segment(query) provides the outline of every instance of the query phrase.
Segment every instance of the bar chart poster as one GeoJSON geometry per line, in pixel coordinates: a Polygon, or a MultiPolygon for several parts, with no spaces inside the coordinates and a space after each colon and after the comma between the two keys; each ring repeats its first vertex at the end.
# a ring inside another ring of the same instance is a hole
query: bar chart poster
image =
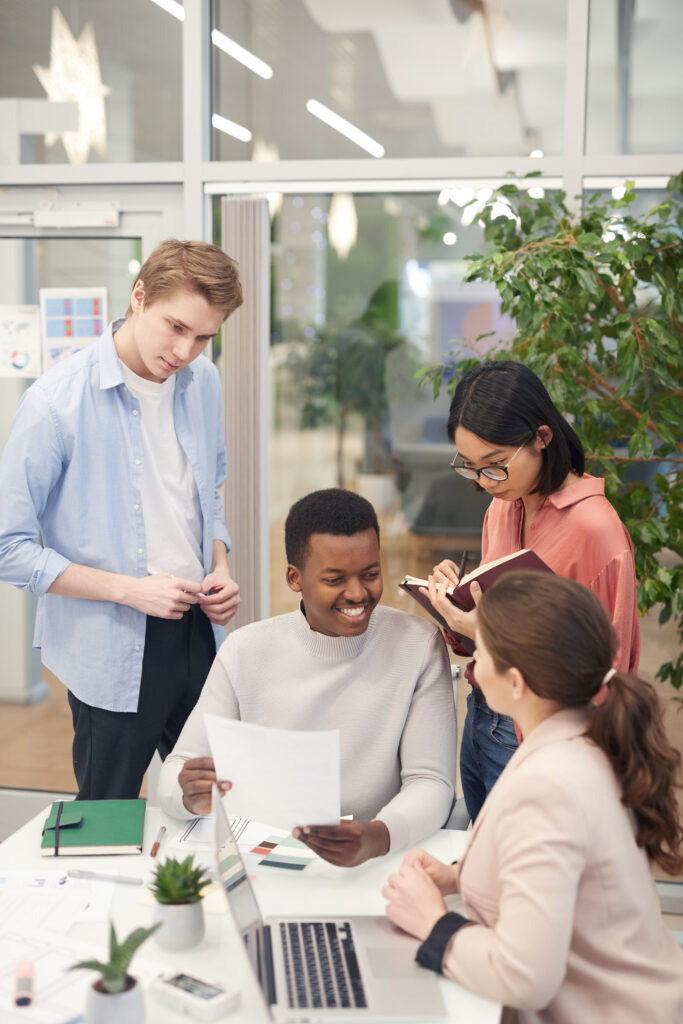
{"type": "Polygon", "coordinates": [[[2,304],[0,308],[0,377],[37,378],[41,372],[41,348],[40,313],[38,305],[24,305],[2,304]]]}
{"type": "Polygon", "coordinates": [[[57,362],[88,346],[101,335],[107,323],[107,297],[106,288],[40,288],[41,319],[42,323],[43,367],[44,371],[57,362]]]}

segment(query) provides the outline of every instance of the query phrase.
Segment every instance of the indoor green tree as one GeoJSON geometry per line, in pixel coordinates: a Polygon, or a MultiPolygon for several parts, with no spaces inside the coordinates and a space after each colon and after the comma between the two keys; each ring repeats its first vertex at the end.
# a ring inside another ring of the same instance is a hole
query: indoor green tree
{"type": "MultiPolygon", "coordinates": [[[[560,190],[532,199],[525,189],[509,182],[497,190],[478,215],[489,245],[486,252],[469,257],[468,279],[492,282],[501,297],[501,309],[515,321],[513,340],[495,341],[486,358],[518,358],[541,376],[558,408],[571,417],[586,450],[588,471],[604,477],[607,495],[627,527],[634,543],[640,613],[660,604],[659,623],[674,617],[683,636],[683,508],[683,443],[681,417],[683,390],[683,201],[683,173],[671,178],[661,202],[640,214],[632,182],[627,182],[624,196],[616,199],[597,194],[585,199],[579,212],[571,213],[560,190]]],[[[417,376],[432,383],[436,396],[445,380],[452,394],[460,375],[482,358],[475,353],[484,336],[458,340],[450,357],[441,365],[421,368],[417,376]]],[[[660,667],[658,677],[680,688],[683,683],[683,653],[660,667]]]]}

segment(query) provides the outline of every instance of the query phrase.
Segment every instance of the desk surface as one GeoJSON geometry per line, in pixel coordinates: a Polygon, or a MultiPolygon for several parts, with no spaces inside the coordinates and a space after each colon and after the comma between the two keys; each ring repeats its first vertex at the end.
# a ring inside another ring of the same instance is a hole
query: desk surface
{"type": "MultiPolygon", "coordinates": [[[[383,914],[385,902],[380,891],[389,873],[400,863],[403,853],[372,860],[356,868],[336,868],[316,858],[303,872],[285,872],[257,865],[258,856],[248,854],[245,858],[263,914],[383,914]]],[[[162,951],[151,938],[138,954],[162,963],[166,969],[182,969],[202,977],[220,979],[238,986],[242,995],[241,1008],[219,1019],[234,1024],[267,1024],[271,1019],[260,997],[260,991],[251,972],[241,940],[228,912],[206,915],[206,936],[196,948],[182,952],[162,951]]],[[[0,845],[0,870],[20,869],[64,871],[66,867],[80,867],[104,872],[135,875],[147,882],[157,861],[148,857],[161,820],[159,809],[148,806],[145,824],[144,853],[140,856],[96,857],[68,857],[58,861],[39,856],[40,834],[46,811],[40,814],[0,845]]],[[[440,983],[450,1019],[475,1024],[496,1024],[500,1021],[501,1005],[477,996],[453,982],[442,978],[440,983]]],[[[153,907],[140,901],[147,892],[146,886],[116,885],[110,914],[120,937],[135,927],[151,924],[153,907]]],[[[463,850],[467,833],[441,830],[422,844],[444,860],[453,861],[463,850]]],[[[180,1024],[189,1020],[166,1009],[149,992],[146,996],[147,1024],[180,1024]]],[[[101,941],[109,926],[102,922],[74,925],[68,936],[85,941],[101,941]]],[[[4,1024],[19,1024],[26,1021],[26,1013],[14,1007],[3,993],[0,999],[0,1018],[4,1024]]],[[[180,824],[171,821],[159,856],[163,858],[180,824]]],[[[211,864],[211,852],[197,853],[197,859],[211,864]]]]}

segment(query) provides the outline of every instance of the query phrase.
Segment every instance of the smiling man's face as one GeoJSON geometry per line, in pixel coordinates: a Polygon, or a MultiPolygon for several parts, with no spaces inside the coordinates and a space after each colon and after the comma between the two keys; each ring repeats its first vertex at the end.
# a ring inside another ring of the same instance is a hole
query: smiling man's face
{"type": "Polygon", "coordinates": [[[356,636],[366,631],[373,610],[381,598],[383,587],[378,539],[374,529],[370,528],[349,536],[321,533],[311,534],[303,566],[288,565],[287,569],[287,582],[291,589],[302,596],[307,621],[312,630],[332,636],[356,636]]]}

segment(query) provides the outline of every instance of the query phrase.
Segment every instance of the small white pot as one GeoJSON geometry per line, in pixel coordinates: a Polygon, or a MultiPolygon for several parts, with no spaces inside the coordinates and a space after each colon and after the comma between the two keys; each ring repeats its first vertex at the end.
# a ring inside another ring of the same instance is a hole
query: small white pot
{"type": "Polygon", "coordinates": [[[161,925],[154,934],[154,938],[158,944],[167,949],[186,949],[196,945],[202,940],[205,930],[203,904],[201,900],[195,903],[177,904],[164,904],[155,902],[154,922],[161,925]]]}
{"type": "Polygon", "coordinates": [[[86,1002],[84,1019],[86,1024],[120,1024],[125,1021],[125,1024],[145,1024],[145,1011],[144,996],[141,988],[136,979],[130,978],[132,986],[121,992],[112,994],[101,990],[96,987],[97,983],[89,988],[86,1002]]]}

